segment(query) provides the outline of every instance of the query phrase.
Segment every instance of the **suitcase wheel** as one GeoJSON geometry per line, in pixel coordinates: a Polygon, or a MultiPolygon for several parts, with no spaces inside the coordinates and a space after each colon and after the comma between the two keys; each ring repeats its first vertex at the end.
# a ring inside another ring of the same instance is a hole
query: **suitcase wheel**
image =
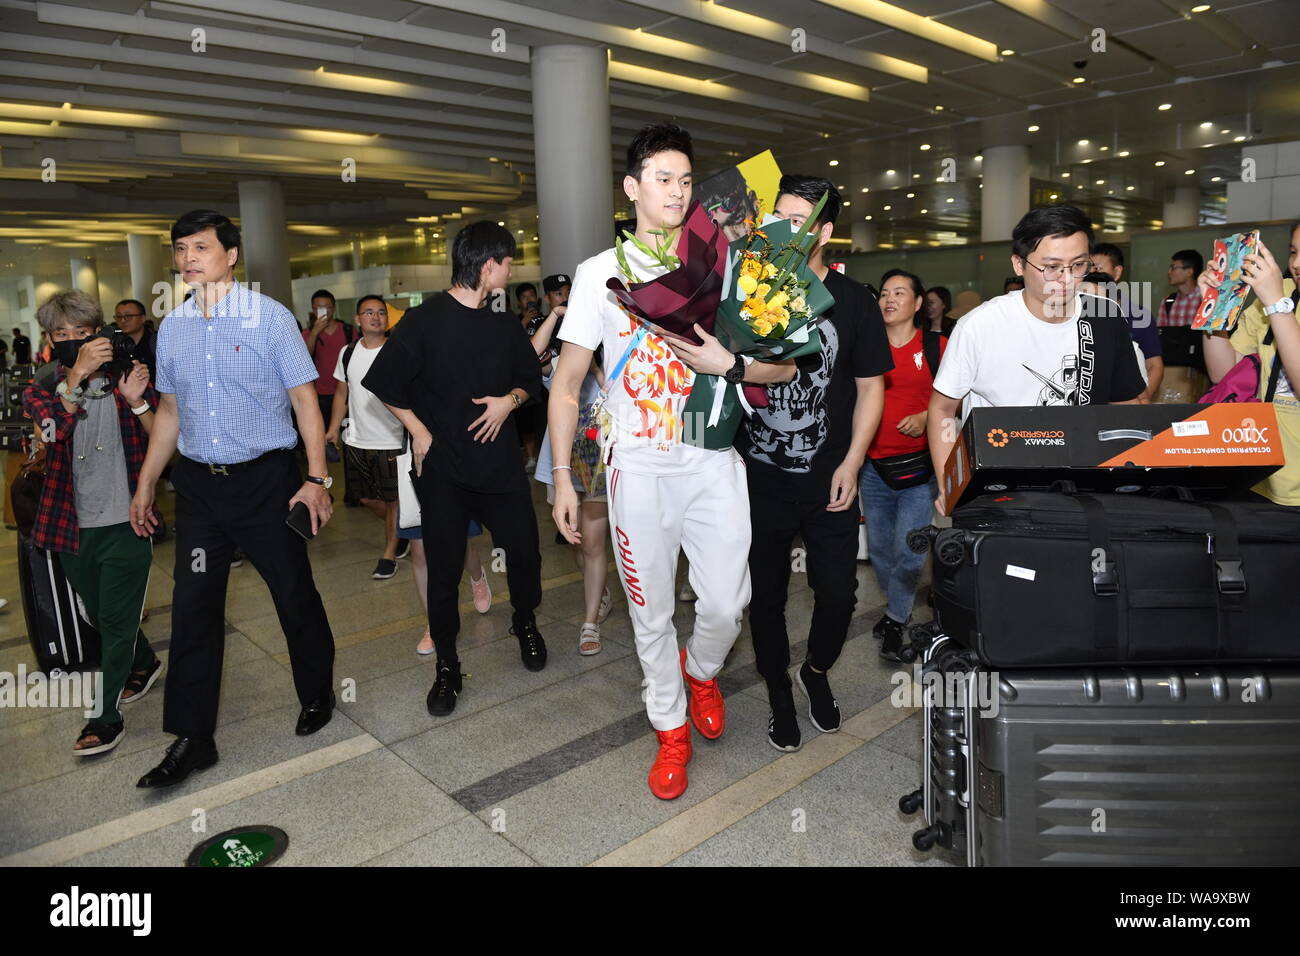
{"type": "Polygon", "coordinates": [[[965,561],[967,550],[965,540],[965,534],[963,530],[949,528],[941,531],[936,536],[934,548],[936,559],[946,567],[955,568],[961,565],[965,561]]]}
{"type": "Polygon", "coordinates": [[[898,804],[900,811],[906,815],[912,815],[921,807],[923,800],[923,792],[920,788],[905,795],[899,799],[898,804]]]}
{"type": "Polygon", "coordinates": [[[913,844],[916,849],[922,851],[927,851],[933,848],[938,841],[941,834],[941,829],[938,824],[934,824],[924,829],[915,831],[912,837],[913,844]]]}
{"type": "Polygon", "coordinates": [[[899,649],[898,654],[899,659],[904,663],[914,663],[918,655],[915,647],[911,645],[904,645],[899,649]]]}
{"type": "Polygon", "coordinates": [[[908,533],[906,540],[907,546],[913,553],[922,554],[928,551],[932,541],[936,534],[936,529],[928,526],[923,528],[917,528],[908,533]]]}

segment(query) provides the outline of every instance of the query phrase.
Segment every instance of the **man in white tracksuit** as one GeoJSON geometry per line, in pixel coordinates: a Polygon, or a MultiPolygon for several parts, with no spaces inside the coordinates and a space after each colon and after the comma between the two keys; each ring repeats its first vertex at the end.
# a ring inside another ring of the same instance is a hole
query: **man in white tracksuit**
{"type": "MultiPolygon", "coordinates": [[[[567,469],[578,418],[578,391],[594,350],[601,345],[610,385],[605,408],[612,420],[608,483],[609,518],[616,560],[634,628],[638,654],[647,682],[647,713],[661,745],[649,777],[650,790],[660,799],[674,799],[686,790],[691,747],[687,710],[701,735],[716,740],[725,728],[725,707],[715,679],[737,637],[750,592],[747,561],[751,535],[745,467],[734,448],[711,451],[683,441],[683,411],[697,371],[760,384],[788,381],[794,375],[794,363],[747,363],[705,333],[699,347],[647,333],[605,286],[613,276],[627,281],[612,247],[582,263],[575,272],[561,339],[564,343],[550,391],[549,422],[555,472],[567,469]],[[683,548],[689,560],[689,582],[698,596],[694,632],[680,653],[674,624],[676,563],[683,548]]],[[[624,189],[637,211],[637,238],[654,249],[660,232],[680,227],[690,206],[692,149],[689,133],[672,124],[643,128],[629,147],[624,189]]],[[[570,482],[557,480],[554,513],[557,526],[570,542],[578,542],[578,503],[570,482]]],[[[622,246],[630,272],[641,282],[666,274],[668,268],[627,241],[622,246]]]]}

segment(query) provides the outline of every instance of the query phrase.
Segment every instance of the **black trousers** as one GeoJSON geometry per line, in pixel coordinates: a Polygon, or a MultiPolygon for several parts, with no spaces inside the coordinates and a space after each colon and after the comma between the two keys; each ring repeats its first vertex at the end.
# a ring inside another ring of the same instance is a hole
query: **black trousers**
{"type": "Polygon", "coordinates": [[[825,499],[813,502],[794,500],[766,481],[755,481],[751,470],[749,483],[752,535],[749,562],[753,594],[749,609],[751,634],[756,656],[756,668],[769,684],[786,682],[790,659],[790,644],[784,616],[793,562],[792,545],[796,535],[803,537],[808,583],[814,592],[814,607],[808,637],[808,659],[819,672],[829,670],[840,656],[857,600],[857,559],[860,511],[857,501],[845,512],[827,512],[825,499]]]}
{"type": "Polygon", "coordinates": [[[244,553],[268,585],[287,644],[297,696],[303,706],[330,693],[333,681],[334,641],[320,596],[314,584],[305,541],[284,524],[289,500],[301,486],[302,476],[294,453],[286,451],[268,456],[248,468],[225,476],[212,474],[206,466],[180,456],[173,470],[177,521],[173,625],[164,704],[164,730],[177,736],[211,738],[216,726],[224,650],[224,614],[231,557],[236,547],[244,553]]]}
{"type": "Polygon", "coordinates": [[[485,493],[465,489],[451,483],[427,465],[414,483],[421,503],[421,526],[428,570],[427,600],[430,632],[435,645],[438,662],[457,663],[456,638],[459,631],[458,589],[463,572],[469,520],[475,519],[490,532],[494,548],[504,550],[508,586],[516,624],[530,620],[541,601],[541,561],[537,523],[527,480],[521,469],[518,490],[502,493],[485,493]]]}

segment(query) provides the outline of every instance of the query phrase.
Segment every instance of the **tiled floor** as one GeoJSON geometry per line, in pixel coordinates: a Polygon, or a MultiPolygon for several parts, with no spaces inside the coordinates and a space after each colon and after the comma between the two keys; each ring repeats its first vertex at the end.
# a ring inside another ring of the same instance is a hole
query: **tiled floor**
{"type": "MultiPolygon", "coordinates": [[[[438,720],[424,710],[434,663],[413,653],[424,624],[408,563],[388,582],[370,578],[380,543],[380,525],[365,510],[341,509],[309,550],[337,640],[336,683],[352,689],[327,728],[307,739],[292,733],[297,711],[283,638],[266,587],[249,563],[231,572],[217,765],[173,790],[146,793],[133,785],[160,758],[170,737],[161,731],[163,683],[125,712],[128,734],[115,752],[77,759],[70,748],[83,720],[79,709],[0,709],[0,865],[179,865],[203,836],[242,824],[272,824],[290,834],[290,848],[277,865],[608,864],[951,865],[951,858],[914,852],[909,841],[917,821],[899,813],[896,799],[919,781],[918,717],[888,701],[896,666],[881,663],[869,631],[883,604],[872,573],[860,564],[859,606],[842,659],[831,674],[846,722],[840,734],[819,735],[803,713],[804,750],[784,756],[767,745],[767,696],[755,671],[747,623],[721,677],[728,697],[728,730],[719,742],[696,737],[688,794],[671,804],[654,799],[644,781],[656,747],[640,698],[641,677],[620,587],[610,567],[616,608],[603,629],[604,651],[590,658],[576,654],[582,590],[567,549],[555,545],[548,507],[537,485],[545,593],[538,620],[550,648],[549,664],[541,674],[523,670],[509,627],[504,574],[490,575],[497,599],[487,616],[474,613],[465,587],[460,645],[467,686],[452,718],[438,720]]],[[[19,603],[14,536],[9,531],[0,554],[0,593],[12,602],[0,615],[0,672],[34,667],[19,603]]],[[[165,660],[171,630],[172,544],[157,546],[144,629],[165,660]]],[[[800,661],[813,596],[797,573],[789,597],[788,622],[800,661]]],[[[688,635],[692,611],[682,604],[676,614],[680,634],[688,635]]],[[[480,538],[480,554],[489,560],[489,540],[480,538]]]]}

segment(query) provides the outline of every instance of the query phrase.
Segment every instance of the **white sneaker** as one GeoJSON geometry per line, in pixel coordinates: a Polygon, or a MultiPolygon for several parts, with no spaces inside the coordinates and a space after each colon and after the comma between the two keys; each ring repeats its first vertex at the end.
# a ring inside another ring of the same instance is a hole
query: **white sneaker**
{"type": "Polygon", "coordinates": [[[0,598],[0,609],[3,609],[9,603],[7,599],[0,598]]]}
{"type": "Polygon", "coordinates": [[[532,457],[527,460],[525,467],[526,473],[531,474],[535,472],[537,461],[536,457],[532,457]]]}
{"type": "Polygon", "coordinates": [[[688,582],[683,584],[677,595],[678,600],[682,602],[696,602],[697,596],[688,582]]]}

